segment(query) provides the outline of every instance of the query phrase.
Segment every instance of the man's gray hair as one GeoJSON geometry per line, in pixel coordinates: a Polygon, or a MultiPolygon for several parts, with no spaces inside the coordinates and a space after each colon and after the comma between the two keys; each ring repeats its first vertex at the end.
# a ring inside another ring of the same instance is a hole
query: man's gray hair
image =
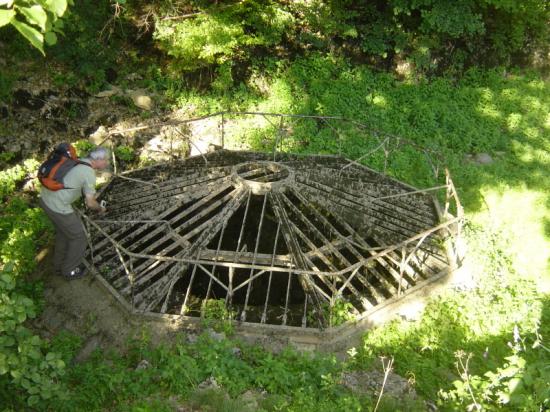
{"type": "Polygon", "coordinates": [[[88,158],[92,160],[108,160],[110,157],[110,153],[109,149],[102,147],[96,147],[90,151],[87,157],[88,158]]]}

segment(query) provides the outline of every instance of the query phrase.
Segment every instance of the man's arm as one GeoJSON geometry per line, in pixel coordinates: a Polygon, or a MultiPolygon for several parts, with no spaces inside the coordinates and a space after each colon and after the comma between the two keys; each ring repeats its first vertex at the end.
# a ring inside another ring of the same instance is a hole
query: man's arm
{"type": "Polygon", "coordinates": [[[106,208],[102,207],[96,199],[96,195],[95,193],[91,193],[89,194],[85,194],[85,202],[88,208],[95,211],[104,212],[106,211],[106,208]]]}

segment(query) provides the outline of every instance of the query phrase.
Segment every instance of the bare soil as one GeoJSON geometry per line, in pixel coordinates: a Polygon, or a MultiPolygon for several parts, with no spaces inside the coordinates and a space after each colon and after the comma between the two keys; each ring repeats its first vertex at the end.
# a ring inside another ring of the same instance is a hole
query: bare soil
{"type": "Polygon", "coordinates": [[[52,262],[53,248],[49,246],[38,255],[43,258],[39,261],[39,268],[33,275],[34,280],[42,280],[44,284],[44,307],[42,312],[32,323],[32,327],[43,337],[48,339],[63,331],[69,332],[80,336],[84,343],[75,361],[84,361],[95,348],[124,350],[127,341],[140,329],[124,311],[115,300],[102,289],[98,281],[91,275],[75,280],[67,280],[61,276],[54,273],[52,262]]]}

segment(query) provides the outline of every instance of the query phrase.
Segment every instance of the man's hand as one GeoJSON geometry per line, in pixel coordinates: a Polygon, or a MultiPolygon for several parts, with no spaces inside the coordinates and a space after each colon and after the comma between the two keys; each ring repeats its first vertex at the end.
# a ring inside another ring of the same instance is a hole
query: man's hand
{"type": "Polygon", "coordinates": [[[85,202],[87,207],[91,210],[96,211],[100,213],[105,213],[106,211],[106,207],[101,205],[96,199],[96,195],[94,194],[86,194],[85,197],[85,202]]]}

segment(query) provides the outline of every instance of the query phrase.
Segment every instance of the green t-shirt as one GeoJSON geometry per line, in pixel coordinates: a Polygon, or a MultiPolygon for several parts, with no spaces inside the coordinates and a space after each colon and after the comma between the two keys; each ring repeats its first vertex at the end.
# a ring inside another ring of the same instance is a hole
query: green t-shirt
{"type": "MultiPolygon", "coordinates": [[[[57,213],[64,214],[69,214],[74,211],[71,205],[73,202],[80,198],[82,193],[87,194],[95,194],[96,175],[93,168],[85,165],[77,165],[70,170],[66,175],[63,180],[65,188],[57,191],[52,191],[42,186],[40,196],[48,208],[57,213]]],[[[79,159],[84,162],[90,163],[89,159],[79,159]]]]}

